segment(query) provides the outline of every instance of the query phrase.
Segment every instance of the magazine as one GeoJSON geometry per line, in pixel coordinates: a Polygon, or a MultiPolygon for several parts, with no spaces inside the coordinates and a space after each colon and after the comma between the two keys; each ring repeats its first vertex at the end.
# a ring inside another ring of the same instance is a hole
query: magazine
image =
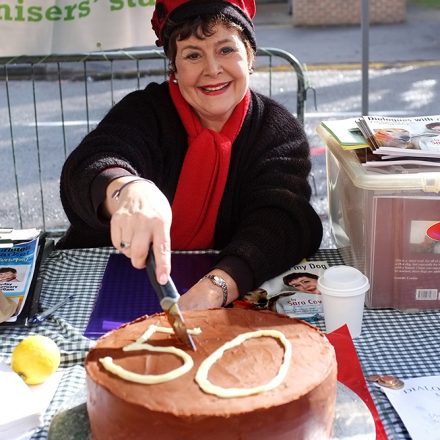
{"type": "Polygon", "coordinates": [[[26,229],[22,230],[8,229],[0,229],[0,294],[2,298],[3,307],[7,307],[10,315],[5,322],[15,322],[22,311],[29,293],[34,274],[39,246],[40,229],[26,229]]]}
{"type": "Polygon", "coordinates": [[[323,318],[323,312],[321,295],[317,287],[317,280],[329,266],[326,261],[303,261],[278,276],[267,281],[258,288],[253,291],[249,292],[233,303],[234,307],[261,309],[267,309],[282,314],[312,322],[316,321],[323,318]]]}
{"type": "Polygon", "coordinates": [[[357,118],[347,118],[349,119],[337,120],[330,120],[322,121],[321,125],[332,135],[342,148],[348,150],[368,147],[370,146],[357,125],[357,118]]]}
{"type": "Polygon", "coordinates": [[[385,156],[392,156],[418,158],[440,158],[440,115],[435,115],[431,116],[407,117],[364,116],[357,120],[357,125],[372,149],[374,154],[385,156]]]}

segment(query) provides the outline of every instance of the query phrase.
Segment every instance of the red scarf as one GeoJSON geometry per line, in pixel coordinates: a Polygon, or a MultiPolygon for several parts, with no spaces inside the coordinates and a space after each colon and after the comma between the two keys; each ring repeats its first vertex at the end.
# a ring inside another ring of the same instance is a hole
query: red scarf
{"type": "Polygon", "coordinates": [[[217,214],[223,194],[228,174],[232,145],[242,126],[250,101],[250,94],[249,89],[245,96],[235,109],[219,133],[203,127],[198,117],[180,93],[179,87],[170,80],[169,85],[170,94],[188,135],[188,148],[180,175],[172,207],[173,219],[171,229],[171,241],[173,249],[185,250],[213,248],[214,242],[214,236],[217,214]]]}

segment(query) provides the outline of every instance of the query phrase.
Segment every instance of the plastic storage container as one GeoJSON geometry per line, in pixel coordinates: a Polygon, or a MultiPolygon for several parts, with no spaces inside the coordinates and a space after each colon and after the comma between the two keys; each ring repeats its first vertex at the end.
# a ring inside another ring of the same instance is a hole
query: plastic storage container
{"type": "Polygon", "coordinates": [[[326,154],[328,201],[328,210],[331,229],[334,240],[346,264],[355,266],[370,279],[370,290],[366,298],[366,306],[372,308],[392,308],[409,311],[440,309],[440,171],[401,173],[386,174],[382,171],[369,171],[360,163],[355,152],[343,149],[321,126],[317,131],[327,145],[326,154]]]}

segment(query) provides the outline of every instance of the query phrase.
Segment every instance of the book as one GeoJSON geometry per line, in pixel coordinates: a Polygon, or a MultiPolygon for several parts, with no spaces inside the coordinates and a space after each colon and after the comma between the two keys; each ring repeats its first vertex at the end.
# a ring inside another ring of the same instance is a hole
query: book
{"type": "Polygon", "coordinates": [[[433,171],[439,171],[438,167],[440,167],[440,159],[430,160],[431,161],[409,158],[411,157],[405,157],[396,159],[392,157],[382,157],[382,161],[368,161],[362,164],[363,167],[371,169],[378,168],[388,168],[388,171],[393,171],[397,172],[402,171],[402,167],[405,167],[405,172],[409,172],[410,170],[414,170],[414,172],[418,172],[422,171],[425,172],[429,171],[430,166],[433,171]]]}
{"type": "Polygon", "coordinates": [[[440,416],[440,376],[427,376],[423,377],[404,379],[404,387],[400,389],[392,389],[381,387],[381,389],[385,394],[403,422],[412,440],[439,439],[438,431],[440,416]]]}
{"type": "Polygon", "coordinates": [[[347,118],[349,119],[337,120],[327,120],[321,122],[321,126],[324,127],[339,144],[344,149],[348,150],[361,148],[365,148],[369,146],[368,142],[365,138],[357,125],[357,118],[347,118]]]}
{"type": "Polygon", "coordinates": [[[38,299],[38,295],[34,295],[36,287],[36,269],[40,262],[42,254],[44,239],[39,229],[3,229],[0,229],[0,294],[2,307],[8,307],[7,313],[4,308],[2,314],[6,323],[25,323],[31,312],[31,305],[35,303],[38,299]]]}
{"type": "Polygon", "coordinates": [[[367,240],[370,244],[369,268],[370,288],[366,298],[366,305],[370,308],[392,308],[407,311],[415,311],[429,309],[438,309],[440,305],[440,289],[438,275],[440,271],[440,197],[434,196],[419,197],[411,196],[386,196],[380,195],[373,198],[370,218],[366,219],[367,225],[367,240]]]}
{"type": "Polygon", "coordinates": [[[321,294],[317,288],[317,280],[329,266],[326,261],[316,261],[310,262],[305,260],[300,263],[291,267],[286,271],[262,284],[259,288],[247,293],[237,300],[232,303],[234,307],[261,309],[267,309],[278,313],[312,322],[319,320],[323,317],[323,311],[321,294]]]}
{"type": "Polygon", "coordinates": [[[420,158],[440,158],[440,115],[435,115],[431,116],[407,117],[364,116],[356,120],[357,125],[373,151],[374,154],[385,156],[390,156],[420,158]]]}

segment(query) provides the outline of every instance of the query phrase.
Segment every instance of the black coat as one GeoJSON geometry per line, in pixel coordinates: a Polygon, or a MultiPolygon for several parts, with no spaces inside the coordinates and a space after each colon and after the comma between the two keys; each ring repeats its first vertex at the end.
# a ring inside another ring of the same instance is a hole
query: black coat
{"type": "MultiPolygon", "coordinates": [[[[283,107],[269,98],[253,92],[251,102],[241,130],[233,145],[229,173],[217,220],[215,234],[215,248],[221,251],[216,266],[228,272],[236,281],[242,293],[254,288],[314,253],[319,247],[322,237],[322,227],[319,217],[309,203],[311,191],[307,178],[311,168],[308,142],[300,123],[283,107]]],[[[168,92],[168,84],[151,83],[143,90],[130,93],[112,108],[95,130],[88,134],[68,158],[63,168],[61,179],[61,200],[72,227],[58,245],[64,248],[110,246],[109,222],[97,216],[97,207],[104,199],[107,182],[101,171],[113,166],[123,170],[121,174],[136,174],[154,181],[172,204],[180,172],[187,148],[187,135],[168,92]]]]}

